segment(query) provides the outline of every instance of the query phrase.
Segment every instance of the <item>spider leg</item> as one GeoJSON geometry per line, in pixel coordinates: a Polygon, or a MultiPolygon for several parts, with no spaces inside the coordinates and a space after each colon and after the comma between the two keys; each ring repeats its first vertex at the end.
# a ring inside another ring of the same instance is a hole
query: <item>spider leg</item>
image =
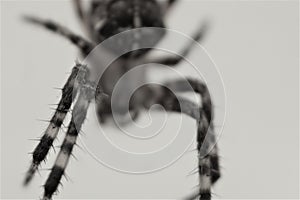
{"type": "Polygon", "coordinates": [[[200,187],[200,192],[199,190],[200,199],[206,200],[207,199],[211,199],[211,194],[210,189],[212,184],[213,184],[220,178],[219,159],[217,152],[217,149],[215,135],[213,134],[214,130],[213,122],[213,108],[211,98],[207,86],[203,83],[199,81],[191,79],[185,80],[180,80],[168,83],[167,85],[172,89],[176,91],[183,92],[190,91],[191,89],[195,92],[201,95],[202,107],[200,111],[200,118],[198,122],[198,131],[197,140],[198,144],[197,147],[199,154],[199,165],[200,187]],[[200,157],[200,150],[207,134],[210,133],[209,136],[212,137],[210,143],[215,144],[213,149],[209,153],[203,157],[200,157]]]}
{"type": "Polygon", "coordinates": [[[205,36],[208,29],[208,23],[206,22],[204,22],[192,37],[193,41],[191,41],[177,54],[179,55],[174,55],[162,58],[151,59],[148,61],[147,62],[162,64],[163,65],[174,66],[180,63],[190,52],[196,43],[202,41],[204,37],[205,36]]]}
{"type": "Polygon", "coordinates": [[[93,35],[91,31],[91,26],[90,13],[85,10],[83,5],[83,1],[81,0],[73,0],[73,4],[78,17],[85,32],[88,36],[92,37],[93,35]]]}
{"type": "Polygon", "coordinates": [[[212,184],[216,183],[219,179],[221,174],[220,171],[219,159],[218,152],[218,148],[216,143],[214,147],[212,150],[209,154],[210,163],[211,167],[211,182],[212,184]]]}
{"type": "Polygon", "coordinates": [[[101,90],[100,86],[98,85],[100,87],[97,87],[95,98],[96,107],[96,111],[98,118],[98,119],[100,122],[101,123],[105,123],[106,121],[107,115],[111,114],[111,108],[110,104],[111,100],[109,96],[108,95],[104,95],[103,97],[103,92],[101,90]]]}
{"type": "Polygon", "coordinates": [[[174,5],[179,1],[177,0],[164,0],[163,2],[159,2],[161,3],[161,7],[164,15],[166,16],[174,5]]]}
{"type": "MultiPolygon", "coordinates": [[[[170,82],[165,85],[168,87],[157,86],[152,89],[151,95],[156,96],[154,100],[147,100],[152,102],[146,104],[149,106],[154,103],[157,103],[163,106],[166,110],[171,111],[180,112],[184,113],[193,118],[196,119],[198,126],[197,135],[198,165],[198,169],[200,185],[199,191],[194,195],[191,196],[187,199],[194,199],[200,196],[200,200],[207,200],[211,199],[211,185],[217,181],[220,176],[219,166],[218,159],[217,151],[216,147],[206,155],[203,157],[201,157],[200,152],[202,145],[204,145],[204,140],[208,133],[210,133],[209,136],[213,135],[213,122],[212,124],[213,115],[212,104],[210,95],[208,89],[205,84],[196,80],[189,79],[185,80],[181,80],[170,82]],[[185,99],[178,98],[170,91],[183,92],[189,91],[198,93],[201,97],[202,101],[201,107],[185,99]],[[156,93],[160,93],[160,95],[152,95],[156,93]]],[[[209,141],[214,143],[216,141],[209,141]]]]}
{"type": "Polygon", "coordinates": [[[174,4],[175,3],[179,1],[177,0],[168,0],[168,2],[169,6],[174,4]]]}
{"type": "Polygon", "coordinates": [[[173,5],[174,7],[174,3],[175,4],[179,1],[177,0],[166,0],[167,8],[168,9],[170,9],[173,5]]]}
{"type": "Polygon", "coordinates": [[[95,84],[89,82],[85,84],[80,88],[79,95],[72,112],[72,118],[69,124],[67,132],[64,140],[61,146],[60,151],[56,159],[55,163],[47,180],[44,186],[44,195],[43,200],[50,200],[53,194],[57,189],[60,183],[61,178],[64,174],[65,169],[68,163],[70,157],[72,153],[73,148],[76,143],[76,141],[86,117],[89,105],[95,93],[95,84]]]}
{"type": "Polygon", "coordinates": [[[78,15],[79,19],[83,22],[85,21],[85,15],[82,5],[82,1],[80,0],[73,0],[73,3],[75,7],[77,15],[78,15]]]}
{"type": "Polygon", "coordinates": [[[27,185],[33,177],[35,172],[40,164],[46,157],[50,148],[52,147],[54,139],[55,139],[64,120],[66,115],[70,108],[73,100],[76,96],[78,88],[79,77],[79,73],[86,70],[86,66],[80,65],[82,64],[77,63],[75,67],[73,67],[72,72],[62,90],[62,96],[57,108],[51,120],[49,125],[46,130],[39,143],[33,152],[33,159],[30,167],[27,173],[24,181],[24,185],[27,185]]]}
{"type": "Polygon", "coordinates": [[[88,55],[90,51],[94,48],[95,45],[78,35],[73,33],[69,29],[54,22],[49,20],[46,20],[31,16],[25,16],[24,19],[28,22],[45,27],[45,28],[66,38],[70,41],[80,49],[84,55],[88,55]]]}

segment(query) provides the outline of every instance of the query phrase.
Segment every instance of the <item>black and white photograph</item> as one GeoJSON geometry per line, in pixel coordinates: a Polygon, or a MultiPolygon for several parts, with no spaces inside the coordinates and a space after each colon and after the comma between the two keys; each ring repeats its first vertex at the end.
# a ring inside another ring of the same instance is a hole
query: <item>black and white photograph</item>
{"type": "Polygon", "coordinates": [[[44,200],[67,199],[172,199],[195,200],[234,199],[299,199],[299,52],[300,1],[296,0],[1,0],[1,116],[0,199],[40,199],[44,200]]]}

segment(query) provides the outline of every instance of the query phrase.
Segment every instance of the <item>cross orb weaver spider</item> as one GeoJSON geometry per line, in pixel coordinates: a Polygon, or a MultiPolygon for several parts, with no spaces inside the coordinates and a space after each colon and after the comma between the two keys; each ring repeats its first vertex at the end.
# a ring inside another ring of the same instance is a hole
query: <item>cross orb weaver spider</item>
{"type": "MultiPolygon", "coordinates": [[[[65,138],[61,146],[56,160],[48,178],[44,186],[44,193],[43,200],[50,200],[58,187],[77,139],[82,125],[86,117],[89,104],[94,96],[97,107],[97,114],[101,122],[104,124],[107,117],[112,115],[111,101],[110,96],[117,79],[127,72],[130,68],[132,61],[141,60],[146,60],[150,48],[136,51],[127,53],[118,58],[118,67],[106,71],[98,82],[89,81],[89,69],[86,65],[80,64],[78,61],[62,90],[62,96],[55,112],[50,121],[49,125],[36,148],[34,148],[32,162],[25,178],[24,185],[27,185],[33,177],[41,162],[44,161],[56,137],[63,122],[73,103],[72,118],[69,124],[65,138]],[[110,78],[115,76],[119,74],[116,78],[110,78]]],[[[138,28],[149,27],[165,28],[164,21],[166,15],[170,9],[176,2],[176,0],[165,0],[161,1],[151,0],[91,0],[89,9],[85,9],[81,0],[73,0],[79,19],[89,36],[89,40],[75,34],[65,27],[51,21],[29,16],[25,17],[26,21],[43,27],[64,37],[76,46],[80,51],[83,57],[87,56],[98,44],[111,37],[124,31],[138,28]]],[[[182,112],[197,120],[198,131],[197,132],[197,149],[199,152],[207,132],[214,130],[213,123],[213,108],[210,95],[207,86],[201,81],[187,78],[187,81],[191,87],[193,92],[197,93],[201,98],[201,107],[198,106],[188,100],[180,100],[185,106],[181,107],[179,101],[173,93],[166,87],[151,84],[141,87],[138,95],[134,96],[129,106],[129,110],[133,113],[133,118],[137,118],[140,108],[149,109],[151,105],[158,104],[164,107],[167,111],[174,112],[182,112]]],[[[197,193],[190,196],[189,199],[196,199],[207,200],[211,199],[211,186],[219,179],[220,175],[217,147],[215,145],[213,150],[207,155],[202,158],[198,157],[198,171],[200,184],[197,193]]],[[[187,55],[192,48],[192,44],[188,44],[182,51],[180,56],[171,56],[149,60],[150,62],[175,67],[184,59],[181,57],[187,55]]],[[[186,92],[188,88],[182,80],[165,83],[178,92],[186,92]]],[[[200,41],[203,37],[207,27],[202,25],[192,38],[196,41],[200,41]]],[[[164,33],[158,36],[153,36],[153,45],[157,43],[164,37],[164,33]]]]}

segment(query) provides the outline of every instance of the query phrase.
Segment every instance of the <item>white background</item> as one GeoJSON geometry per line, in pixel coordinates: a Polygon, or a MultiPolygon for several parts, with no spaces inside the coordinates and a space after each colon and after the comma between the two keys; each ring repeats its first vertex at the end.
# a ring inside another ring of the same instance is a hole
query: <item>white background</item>
{"type": "MultiPolygon", "coordinates": [[[[225,127],[219,144],[221,156],[222,178],[214,188],[215,198],[236,198],[240,199],[259,198],[298,198],[299,176],[299,157],[298,100],[299,50],[299,1],[181,1],[167,19],[168,27],[190,35],[202,19],[210,19],[212,26],[208,36],[203,44],[217,64],[225,83],[227,99],[227,115],[225,127]]],[[[58,102],[60,93],[52,88],[62,86],[77,56],[77,51],[68,41],[38,28],[34,28],[22,22],[21,14],[30,14],[55,20],[82,34],[71,5],[70,1],[1,1],[1,198],[36,198],[42,195],[42,186],[49,171],[41,171],[41,178],[37,175],[28,189],[22,187],[24,173],[29,165],[30,157],[27,153],[33,150],[35,143],[27,140],[39,136],[47,125],[35,119],[49,119],[52,112],[47,105],[58,102]]],[[[156,173],[144,175],[130,175],[117,172],[100,165],[86,153],[76,149],[75,154],[79,161],[72,159],[66,173],[71,177],[72,182],[65,181],[58,198],[179,198],[189,193],[197,183],[197,177],[185,177],[195,166],[195,153],[187,154],[172,166],[156,173]]],[[[52,150],[47,165],[43,164],[42,168],[51,168],[55,156],[52,150]]],[[[179,67],[184,71],[184,65],[179,67]]],[[[193,127],[188,131],[195,131],[193,127]]]]}

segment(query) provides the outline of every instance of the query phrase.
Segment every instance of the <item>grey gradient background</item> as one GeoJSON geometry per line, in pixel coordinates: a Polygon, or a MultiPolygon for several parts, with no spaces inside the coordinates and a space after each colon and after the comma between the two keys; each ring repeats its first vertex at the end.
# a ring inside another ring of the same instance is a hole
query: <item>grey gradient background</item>
{"type": "MultiPolygon", "coordinates": [[[[203,44],[217,64],[225,83],[227,99],[227,115],[225,127],[219,144],[221,153],[222,177],[214,188],[215,198],[230,199],[299,198],[299,77],[299,1],[191,1],[181,1],[168,18],[168,27],[190,35],[200,21],[205,18],[212,20],[212,27],[208,36],[203,44]]],[[[27,13],[52,19],[66,25],[75,32],[82,33],[69,1],[1,1],[1,198],[26,198],[35,199],[42,194],[42,186],[49,172],[41,171],[41,178],[37,175],[28,188],[23,188],[21,184],[30,159],[27,153],[33,149],[35,144],[27,139],[40,136],[46,125],[34,119],[48,119],[52,112],[47,104],[57,103],[60,95],[59,91],[52,89],[62,85],[77,55],[77,50],[68,42],[43,30],[26,25],[20,19],[21,14],[27,13]]],[[[197,177],[185,177],[195,166],[195,153],[187,154],[172,166],[156,173],[143,175],[130,175],[117,172],[100,165],[87,154],[76,148],[75,154],[79,161],[72,159],[66,173],[71,177],[72,182],[65,181],[58,198],[179,198],[189,193],[197,183],[197,177]]],[[[52,150],[47,164],[43,164],[43,168],[50,168],[55,158],[52,150]]],[[[179,68],[184,72],[184,64],[179,68]]]]}

